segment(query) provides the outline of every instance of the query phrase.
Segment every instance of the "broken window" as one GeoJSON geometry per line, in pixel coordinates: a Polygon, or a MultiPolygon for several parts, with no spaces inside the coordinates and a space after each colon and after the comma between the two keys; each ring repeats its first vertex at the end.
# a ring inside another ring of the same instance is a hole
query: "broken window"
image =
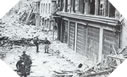
{"type": "Polygon", "coordinates": [[[50,2],[49,5],[49,15],[51,11],[50,6],[50,2]]]}
{"type": "Polygon", "coordinates": [[[30,19],[34,19],[35,17],[35,13],[32,13],[30,19]]]}
{"type": "Polygon", "coordinates": [[[85,14],[84,13],[85,8],[84,10],[85,6],[84,0],[79,0],[79,11],[81,14],[85,14]]]}
{"type": "Polygon", "coordinates": [[[71,12],[73,12],[74,14],[75,10],[75,0],[71,0],[71,12]]]}
{"type": "Polygon", "coordinates": [[[60,11],[64,10],[63,9],[63,5],[64,6],[63,0],[59,0],[60,11]]]}
{"type": "MultiPolygon", "coordinates": [[[[49,9],[53,11],[51,12],[54,13],[56,12],[57,5],[56,7],[56,1],[52,1],[52,9],[49,9]]],[[[50,5],[49,4],[49,6],[50,6],[50,5]]]]}
{"type": "Polygon", "coordinates": [[[99,15],[103,16],[104,14],[104,9],[103,4],[100,4],[99,13],[99,15]]]}
{"type": "Polygon", "coordinates": [[[45,4],[44,2],[43,13],[44,15],[45,13],[45,4]]]}
{"type": "Polygon", "coordinates": [[[109,9],[109,17],[115,17],[115,8],[110,2],[109,9]]]}
{"type": "Polygon", "coordinates": [[[61,5],[60,1],[61,0],[58,0],[58,6],[60,9],[60,3],[61,5]]]}
{"type": "Polygon", "coordinates": [[[95,0],[90,0],[90,14],[94,15],[95,13],[95,0]]]}
{"type": "Polygon", "coordinates": [[[65,0],[65,12],[69,11],[68,10],[68,0],[65,0]]]}
{"type": "Polygon", "coordinates": [[[67,5],[68,7],[68,11],[66,12],[70,12],[71,11],[70,7],[71,9],[71,2],[70,1],[72,0],[68,0],[68,5],[67,5]]]}

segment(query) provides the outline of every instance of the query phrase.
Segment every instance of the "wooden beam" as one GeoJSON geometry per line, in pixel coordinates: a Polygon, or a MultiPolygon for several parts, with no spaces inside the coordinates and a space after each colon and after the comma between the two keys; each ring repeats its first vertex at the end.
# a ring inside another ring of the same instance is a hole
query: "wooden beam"
{"type": "Polygon", "coordinates": [[[77,25],[78,23],[76,21],[75,26],[75,48],[74,49],[76,53],[77,43],[77,25]]]}
{"type": "Polygon", "coordinates": [[[109,69],[111,70],[107,70],[95,73],[91,74],[84,75],[83,77],[92,77],[93,76],[94,77],[99,75],[103,75],[107,74],[112,73],[113,69],[109,69]]]}
{"type": "Polygon", "coordinates": [[[61,29],[60,33],[61,31],[60,36],[60,40],[62,43],[63,36],[62,38],[63,34],[63,29],[62,31],[63,27],[62,29],[63,22],[63,18],[61,21],[61,27],[60,25],[61,29]]]}
{"type": "Polygon", "coordinates": [[[100,29],[99,42],[99,52],[98,56],[99,54],[98,61],[99,62],[103,61],[102,60],[102,56],[103,46],[103,27],[100,28],[100,29]]]}
{"type": "Polygon", "coordinates": [[[70,33],[69,32],[70,28],[69,30],[70,22],[68,19],[68,31],[67,35],[68,33],[67,43],[69,46],[69,35],[70,33]]]}

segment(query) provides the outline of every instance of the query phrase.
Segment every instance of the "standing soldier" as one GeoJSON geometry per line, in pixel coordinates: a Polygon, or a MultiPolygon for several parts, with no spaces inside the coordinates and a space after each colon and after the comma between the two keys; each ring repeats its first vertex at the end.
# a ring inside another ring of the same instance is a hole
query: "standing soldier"
{"type": "Polygon", "coordinates": [[[48,53],[49,45],[50,44],[51,44],[49,40],[47,40],[47,36],[44,41],[45,47],[45,53],[48,53]]]}
{"type": "Polygon", "coordinates": [[[36,51],[38,54],[39,50],[39,41],[38,37],[35,37],[34,42],[34,43],[36,47],[36,51]]]}

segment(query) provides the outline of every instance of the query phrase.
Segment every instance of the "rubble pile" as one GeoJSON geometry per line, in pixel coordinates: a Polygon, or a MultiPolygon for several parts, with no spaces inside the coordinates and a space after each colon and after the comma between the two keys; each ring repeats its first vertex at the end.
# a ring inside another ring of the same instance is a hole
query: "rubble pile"
{"type": "Polygon", "coordinates": [[[109,55],[101,62],[91,68],[84,72],[85,73],[81,76],[83,77],[106,77],[110,75],[117,67],[119,65],[126,59],[126,55],[125,57],[126,53],[126,49],[127,49],[126,47],[122,49],[120,49],[116,52],[118,53],[114,55],[114,54],[109,55]]]}
{"type": "Polygon", "coordinates": [[[103,65],[106,65],[102,63],[98,65],[91,68],[85,72],[84,71],[83,77],[106,77],[112,73],[114,69],[114,68],[110,67],[106,67],[103,65]]]}
{"type": "Polygon", "coordinates": [[[29,35],[31,32],[32,31],[36,32],[33,30],[28,30],[30,29],[34,29],[29,27],[33,27],[33,25],[31,26],[30,24],[29,26],[27,25],[26,27],[25,23],[26,21],[21,22],[21,18],[23,20],[27,20],[23,17],[27,17],[27,15],[31,9],[32,0],[22,0],[13,8],[2,18],[2,22],[6,23],[1,25],[0,26],[4,27],[5,28],[1,28],[1,36],[6,36],[12,39],[19,39],[24,37],[28,38],[29,36],[31,39],[31,36],[29,35]]]}

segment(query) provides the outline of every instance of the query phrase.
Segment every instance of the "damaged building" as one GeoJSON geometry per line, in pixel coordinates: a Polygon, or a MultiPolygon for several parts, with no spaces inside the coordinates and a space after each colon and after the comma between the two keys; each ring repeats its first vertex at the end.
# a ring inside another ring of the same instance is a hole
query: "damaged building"
{"type": "Polygon", "coordinates": [[[30,57],[33,63],[31,67],[30,76],[33,77],[106,77],[120,64],[127,58],[127,22],[125,19],[117,10],[108,0],[22,0],[16,7],[18,8],[13,8],[8,14],[8,16],[6,16],[2,19],[0,24],[1,26],[1,52],[0,57],[6,62],[11,65],[14,70],[16,69],[15,65],[18,61],[19,56],[25,51],[30,57]],[[39,49],[39,54],[36,54],[37,49],[39,49]],[[44,52],[48,51],[48,53],[44,52]],[[47,43],[50,42],[50,44],[47,43]]]}
{"type": "Polygon", "coordinates": [[[87,57],[95,63],[101,62],[102,60],[103,59],[107,57],[107,55],[114,54],[115,54],[114,50],[118,50],[121,46],[121,33],[122,35],[121,28],[121,24],[119,20],[120,15],[119,13],[111,3],[107,0],[58,0],[58,5],[59,11],[56,13],[58,17],[55,18],[58,26],[58,38],[61,42],[69,44],[67,45],[76,52],[81,54],[87,57]]]}
{"type": "Polygon", "coordinates": [[[35,22],[36,26],[41,26],[47,28],[48,30],[52,30],[53,28],[54,21],[53,16],[53,15],[56,10],[58,2],[57,0],[36,0],[33,2],[34,10],[33,8],[33,12],[35,15],[35,20],[36,18],[35,22]]]}

